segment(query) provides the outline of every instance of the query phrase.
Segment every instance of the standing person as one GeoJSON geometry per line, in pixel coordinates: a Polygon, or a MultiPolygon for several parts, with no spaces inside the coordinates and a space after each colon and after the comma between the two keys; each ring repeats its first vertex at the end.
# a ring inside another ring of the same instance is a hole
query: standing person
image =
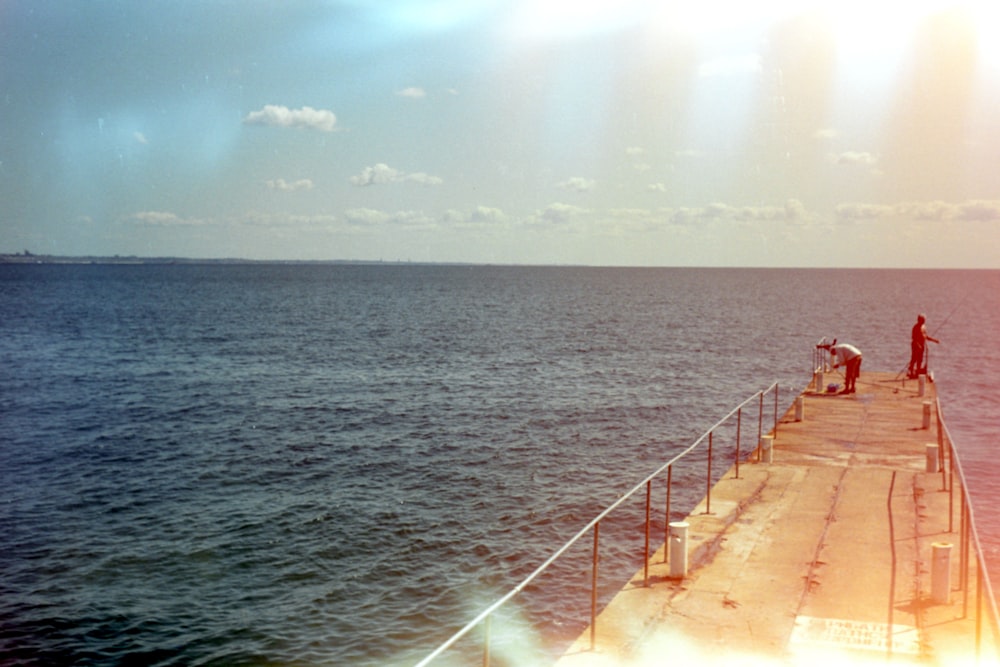
{"type": "Polygon", "coordinates": [[[829,347],[834,368],[844,365],[846,366],[845,379],[845,387],[842,393],[855,393],[856,389],[856,382],[860,374],[860,368],[862,360],[862,354],[860,350],[852,345],[844,343],[835,343],[829,347]]]}
{"type": "Polygon", "coordinates": [[[909,363],[907,377],[912,379],[927,371],[924,361],[927,340],[939,344],[938,339],[932,337],[927,333],[925,323],[925,315],[919,314],[915,325],[913,326],[911,334],[911,357],[909,363]]]}

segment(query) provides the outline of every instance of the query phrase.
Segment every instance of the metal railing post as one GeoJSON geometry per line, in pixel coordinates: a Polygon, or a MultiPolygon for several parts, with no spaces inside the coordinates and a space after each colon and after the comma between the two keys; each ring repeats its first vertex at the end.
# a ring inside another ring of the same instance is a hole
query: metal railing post
{"type": "Polygon", "coordinates": [[[775,383],[774,388],[774,413],[773,430],[773,434],[777,439],[778,423],[779,423],[778,419],[779,387],[777,383],[775,383]]]}
{"type": "Polygon", "coordinates": [[[713,443],[713,432],[710,430],[708,440],[707,466],[706,483],[706,514],[711,514],[711,479],[712,465],[713,443]]]}
{"type": "Polygon", "coordinates": [[[976,656],[977,664],[980,658],[982,633],[983,591],[983,579],[985,575],[985,571],[981,559],[977,557],[976,561],[977,565],[977,596],[975,636],[976,656]]]}
{"type": "Polygon", "coordinates": [[[664,539],[664,564],[668,561],[668,550],[665,546],[669,544],[669,529],[671,509],[672,466],[672,464],[667,466],[667,478],[666,499],[665,516],[664,539]]]}
{"type": "Polygon", "coordinates": [[[896,581],[897,561],[893,518],[892,509],[892,499],[896,478],[896,471],[893,471],[890,484],[887,502],[892,567],[891,572],[888,613],[887,632],[886,636],[888,656],[892,657],[892,639],[893,627],[894,605],[896,581]]]}
{"type": "Polygon", "coordinates": [[[757,437],[757,461],[760,462],[761,458],[760,441],[763,434],[762,428],[763,418],[763,408],[764,394],[762,390],[759,394],[758,430],[757,437]]]}
{"type": "Polygon", "coordinates": [[[596,643],[597,596],[598,570],[598,557],[600,521],[594,525],[593,551],[592,574],[591,613],[590,649],[594,650],[596,643]]]}
{"type": "Polygon", "coordinates": [[[484,636],[483,667],[490,667],[490,654],[491,630],[492,614],[485,618],[484,636]]]}
{"type": "Polygon", "coordinates": [[[646,486],[645,524],[645,543],[643,556],[644,570],[644,586],[649,587],[649,575],[650,523],[651,501],[651,494],[652,480],[648,480],[646,486]]]}
{"type": "Polygon", "coordinates": [[[735,477],[739,480],[740,450],[741,422],[742,406],[737,411],[736,447],[735,466],[735,477]]]}

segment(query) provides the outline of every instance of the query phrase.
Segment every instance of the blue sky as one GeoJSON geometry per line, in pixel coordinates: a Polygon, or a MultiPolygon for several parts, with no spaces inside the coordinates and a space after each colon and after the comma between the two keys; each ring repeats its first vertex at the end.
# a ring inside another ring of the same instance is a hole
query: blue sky
{"type": "Polygon", "coordinates": [[[1000,12],[987,2],[686,2],[619,0],[236,1],[159,2],[0,0],[0,251],[62,254],[618,265],[1000,267],[1000,12]]]}

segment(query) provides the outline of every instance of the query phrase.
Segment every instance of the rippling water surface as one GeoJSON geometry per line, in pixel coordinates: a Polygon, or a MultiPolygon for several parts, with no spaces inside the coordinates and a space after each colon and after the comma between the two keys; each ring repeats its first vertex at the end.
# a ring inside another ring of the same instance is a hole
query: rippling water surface
{"type": "MultiPolygon", "coordinates": [[[[991,510],[1000,488],[988,467],[1000,416],[991,370],[999,364],[1000,272],[538,268],[520,267],[281,265],[63,266],[0,265],[0,654],[10,664],[412,664],[526,575],[600,511],[746,397],[777,379],[788,392],[781,410],[808,379],[812,345],[823,335],[849,340],[864,349],[864,370],[898,370],[907,363],[909,328],[921,310],[941,345],[931,349],[945,413],[970,468],[978,521],[992,559],[1000,560],[1000,521],[991,510]]],[[[517,642],[570,637],[580,630],[589,582],[588,553],[570,555],[534,592],[534,602],[511,606],[506,623],[523,629],[517,642]]],[[[640,564],[613,542],[602,556],[608,594],[640,564]]],[[[693,505],[704,489],[693,483],[678,502],[693,505]]]]}

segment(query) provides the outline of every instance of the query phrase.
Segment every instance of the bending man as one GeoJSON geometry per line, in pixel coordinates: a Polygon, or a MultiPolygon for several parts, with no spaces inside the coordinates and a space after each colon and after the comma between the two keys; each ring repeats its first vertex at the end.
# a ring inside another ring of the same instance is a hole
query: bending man
{"type": "Polygon", "coordinates": [[[846,365],[845,378],[845,387],[842,393],[855,393],[856,389],[856,382],[860,374],[860,368],[862,360],[862,354],[860,350],[852,345],[844,343],[833,344],[829,349],[831,354],[833,367],[837,368],[841,365],[846,365]]]}

